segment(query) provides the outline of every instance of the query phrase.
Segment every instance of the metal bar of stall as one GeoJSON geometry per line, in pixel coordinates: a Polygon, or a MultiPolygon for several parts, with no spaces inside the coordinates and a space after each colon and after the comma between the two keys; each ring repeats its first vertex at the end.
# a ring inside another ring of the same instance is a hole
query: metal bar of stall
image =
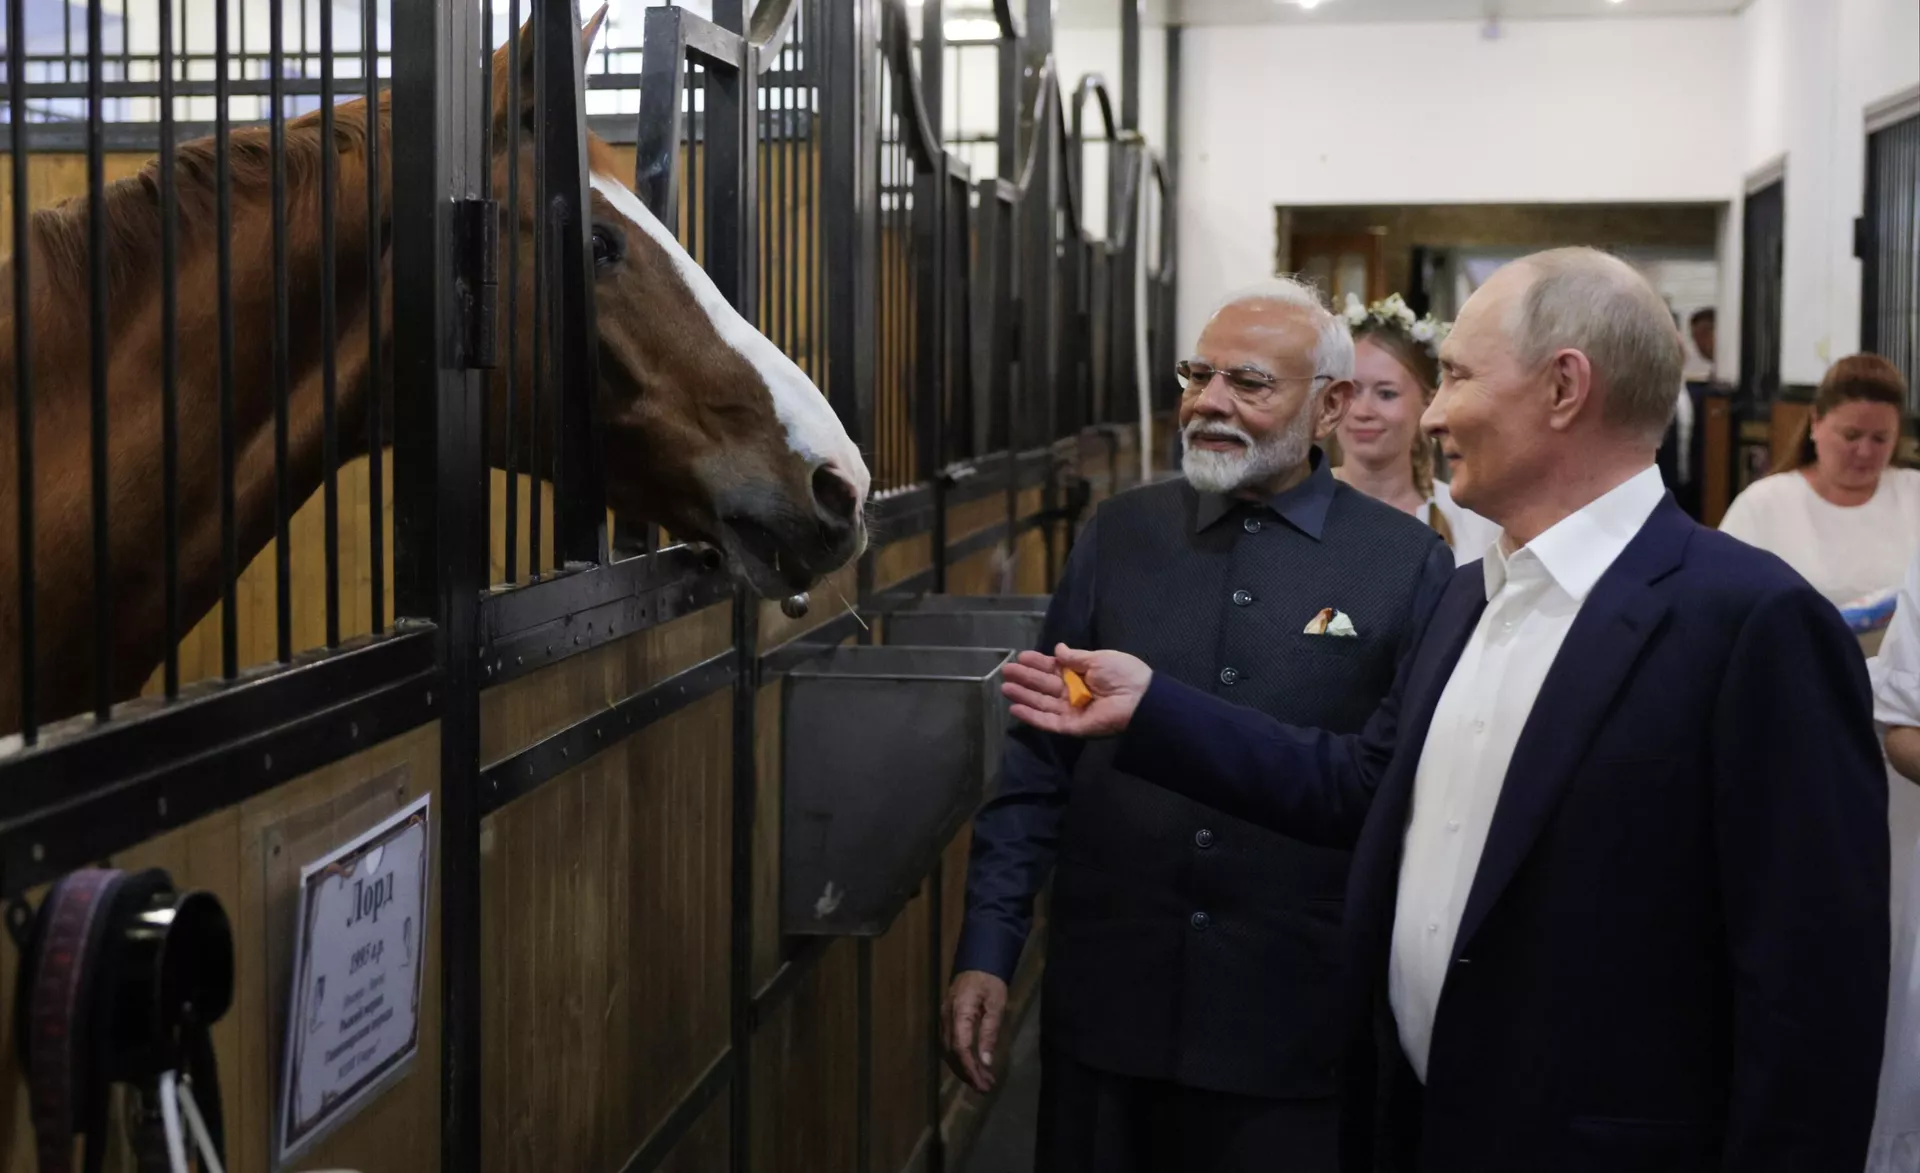
{"type": "MultiPolygon", "coordinates": [[[[237,589],[239,566],[234,479],[236,470],[235,383],[235,349],[232,277],[232,194],[229,81],[229,5],[223,0],[215,6],[216,80],[216,158],[217,304],[219,347],[220,517],[222,577],[221,631],[222,677],[231,680],[238,674],[238,612],[237,589]]],[[[244,39],[244,7],[241,30],[244,39]]]]}
{"type": "MultiPolygon", "coordinates": [[[[729,1037],[738,1072],[729,1089],[729,1168],[735,1173],[748,1173],[752,1166],[753,1071],[753,883],[754,815],[757,807],[758,599],[744,587],[735,588],[732,629],[736,674],[732,697],[729,973],[729,1037]]],[[[751,294],[756,287],[751,235],[757,225],[755,143],[745,119],[758,109],[754,85],[757,65],[751,47],[743,43],[730,68],[712,61],[704,64],[705,96],[699,124],[703,130],[700,157],[703,199],[689,198],[690,214],[705,202],[706,247],[700,257],[722,296],[752,320],[761,316],[751,294]]],[[[714,0],[713,24],[738,35],[747,30],[744,0],[714,0]]]]}
{"type": "MultiPolygon", "coordinates": [[[[780,203],[780,244],[785,260],[780,273],[783,301],[779,324],[783,347],[791,354],[802,355],[797,328],[799,314],[798,283],[803,255],[799,246],[800,227],[799,204],[800,193],[799,170],[801,163],[797,141],[798,91],[789,81],[780,87],[780,111],[779,133],[783,158],[781,171],[783,197],[780,203]]],[[[790,62],[794,49],[791,43],[780,50],[781,58],[790,62]]]]}
{"type": "MultiPolygon", "coordinates": [[[[337,362],[335,349],[338,337],[337,308],[336,208],[337,158],[335,149],[333,22],[332,0],[321,0],[319,18],[321,84],[321,181],[320,204],[321,230],[321,309],[323,524],[325,646],[335,649],[340,641],[338,482],[337,362]]],[[[306,48],[305,16],[303,11],[302,38],[303,61],[306,48]]]]}
{"type": "MultiPolygon", "coordinates": [[[[491,205],[494,197],[493,168],[495,120],[492,67],[492,41],[494,25],[493,0],[480,0],[478,51],[475,62],[481,106],[480,125],[480,156],[483,161],[477,177],[479,196],[484,205],[491,205]]],[[[494,450],[494,420],[489,401],[488,409],[482,410],[480,421],[480,446],[484,459],[491,461],[494,450]]],[[[491,472],[482,475],[479,487],[481,515],[490,519],[494,511],[491,472]]],[[[497,350],[491,354],[467,356],[468,365],[492,367],[497,363],[497,350]]],[[[487,209],[493,220],[491,227],[496,234],[503,231],[499,222],[497,204],[487,209]]],[[[489,271],[497,277],[498,258],[496,253],[486,258],[483,264],[493,266],[489,271]]],[[[491,315],[497,307],[489,301],[478,313],[491,315]]],[[[511,251],[515,233],[506,230],[505,246],[511,251]]],[[[511,436],[511,417],[509,413],[503,426],[507,436],[511,436]]],[[[495,332],[489,321],[482,332],[491,337],[495,332]]],[[[482,581],[484,585],[491,585],[490,567],[482,581]]],[[[490,401],[492,389],[490,382],[485,390],[490,401]]]]}
{"type": "Polygon", "coordinates": [[[370,599],[370,630],[377,635],[386,627],[383,404],[385,396],[383,330],[383,262],[388,233],[382,185],[380,101],[378,83],[378,0],[362,0],[362,69],[368,94],[366,105],[367,133],[367,200],[368,340],[369,355],[365,411],[365,425],[369,455],[368,476],[370,599]]]}
{"type": "Polygon", "coordinates": [[[284,71],[284,3],[269,5],[270,139],[270,205],[273,297],[272,370],[274,421],[275,550],[274,555],[276,658],[284,663],[292,658],[291,561],[290,521],[293,507],[289,470],[290,359],[289,352],[291,332],[287,229],[285,102],[281,89],[284,71]]]}
{"type": "Polygon", "coordinates": [[[91,504],[94,646],[94,708],[97,719],[109,719],[114,698],[112,619],[112,588],[108,496],[108,322],[104,151],[101,134],[105,118],[104,100],[99,91],[103,67],[101,0],[89,0],[87,7],[87,71],[90,94],[88,101],[87,159],[91,504]]]}
{"type": "Polygon", "coordinates": [[[163,562],[165,651],[163,665],[163,692],[169,700],[179,693],[179,643],[182,635],[179,585],[178,334],[177,191],[176,187],[173,76],[173,0],[157,0],[160,109],[159,180],[161,273],[163,562]]]}
{"type": "MultiPolygon", "coordinates": [[[[108,99],[156,98],[157,80],[114,80],[102,78],[101,94],[108,99]]],[[[90,91],[84,81],[72,83],[35,81],[29,84],[29,96],[43,100],[84,99],[90,91]]],[[[282,80],[282,93],[289,96],[318,96],[321,87],[318,78],[289,78],[282,80]]],[[[176,81],[176,95],[184,97],[207,97],[214,93],[215,83],[207,80],[176,81]]],[[[230,87],[231,93],[240,96],[269,97],[272,91],[271,79],[266,81],[244,80],[230,87]]],[[[137,63],[157,67],[158,56],[146,55],[135,59],[137,63]]],[[[155,121],[131,119],[117,124],[154,126],[155,121]]],[[[193,60],[216,65],[211,56],[201,55],[193,60]]],[[[176,65],[183,62],[176,54],[176,65]]]]}
{"type": "MultiPolygon", "coordinates": [[[[533,263],[531,367],[527,433],[529,482],[528,579],[538,579],[542,571],[542,538],[544,529],[542,512],[543,476],[552,473],[540,465],[540,424],[542,404],[553,390],[545,351],[551,343],[549,319],[549,235],[545,228],[544,211],[548,197],[547,136],[544,132],[548,115],[547,55],[541,52],[538,31],[533,49],[534,82],[532,134],[533,140],[533,263]]],[[[540,0],[534,0],[529,9],[529,24],[537,28],[540,0]]]]}
{"type": "Polygon", "coordinates": [[[19,626],[12,634],[19,652],[18,726],[25,745],[37,742],[35,545],[33,335],[31,307],[32,267],[30,181],[25,66],[24,5],[12,2],[6,8],[9,123],[16,137],[11,146],[12,273],[17,514],[19,626]]]}
{"type": "Polygon", "coordinates": [[[540,223],[553,237],[547,260],[552,267],[548,279],[549,361],[551,365],[555,432],[554,532],[556,566],[607,562],[606,495],[597,421],[598,353],[593,280],[584,112],[578,80],[584,71],[577,0],[543,4],[535,47],[546,70],[542,80],[545,120],[539,125],[549,169],[540,223]]]}
{"type": "Polygon", "coordinates": [[[480,419],[486,408],[481,374],[458,366],[452,347],[458,259],[452,246],[448,205],[472,198],[485,160],[480,151],[481,32],[473,5],[393,4],[393,208],[392,226],[394,385],[408,391],[395,397],[396,613],[434,621],[435,653],[443,674],[438,797],[442,1028],[440,1169],[471,1170],[481,1167],[481,886],[479,782],[479,664],[475,656],[480,596],[485,584],[486,527],[480,487],[486,474],[480,419]]]}
{"type": "Polygon", "coordinates": [[[521,201],[520,160],[523,96],[521,91],[520,0],[508,0],[508,111],[508,193],[505,222],[508,227],[506,242],[507,285],[505,310],[507,358],[505,408],[505,491],[504,578],[510,584],[518,580],[519,496],[518,485],[517,402],[520,386],[518,311],[520,292],[520,252],[518,241],[521,201]]]}

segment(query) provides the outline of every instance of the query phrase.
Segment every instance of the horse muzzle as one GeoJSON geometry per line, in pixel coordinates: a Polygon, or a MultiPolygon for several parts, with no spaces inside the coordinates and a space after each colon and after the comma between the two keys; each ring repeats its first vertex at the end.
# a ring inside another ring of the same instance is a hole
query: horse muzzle
{"type": "Polygon", "coordinates": [[[781,598],[806,590],[865,551],[867,535],[859,492],[832,468],[823,465],[811,476],[811,508],[795,508],[790,503],[755,500],[749,494],[722,513],[720,542],[739,576],[764,598],[781,598]]]}

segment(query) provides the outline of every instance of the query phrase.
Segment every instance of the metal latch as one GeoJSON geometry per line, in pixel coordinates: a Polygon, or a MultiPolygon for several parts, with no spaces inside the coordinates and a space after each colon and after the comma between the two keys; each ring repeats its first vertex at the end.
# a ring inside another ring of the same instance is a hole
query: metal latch
{"type": "Polygon", "coordinates": [[[452,365],[458,369],[489,370],[498,365],[497,346],[499,202],[491,199],[463,199],[452,202],[450,218],[450,254],[453,270],[453,294],[455,318],[452,328],[452,365]]]}

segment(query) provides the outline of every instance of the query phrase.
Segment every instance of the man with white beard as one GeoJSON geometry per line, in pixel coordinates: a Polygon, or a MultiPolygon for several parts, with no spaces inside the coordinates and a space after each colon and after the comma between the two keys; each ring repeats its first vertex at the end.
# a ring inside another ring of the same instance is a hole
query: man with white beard
{"type": "MultiPolygon", "coordinates": [[[[1349,855],[1276,835],[1113,770],[1111,748],[1020,728],[1010,734],[998,792],[976,817],[964,921],[942,1023],[953,1065],[974,1088],[991,1088],[1008,986],[1030,930],[1035,893],[1054,875],[1042,1013],[1042,1091],[1036,1169],[1050,1173],[1151,1171],[1328,1173],[1336,1167],[1337,941],[1349,855]]],[[[1314,441],[1335,426],[1352,392],[1353,341],[1311,287],[1280,279],[1231,298],[1207,321],[1191,357],[1179,365],[1185,479],[1140,488],[1103,503],[1075,543],[1039,644],[1125,649],[1182,682],[1288,721],[1357,731],[1391,687],[1396,665],[1452,571],[1452,556],[1431,528],[1336,481],[1314,441]]]]}

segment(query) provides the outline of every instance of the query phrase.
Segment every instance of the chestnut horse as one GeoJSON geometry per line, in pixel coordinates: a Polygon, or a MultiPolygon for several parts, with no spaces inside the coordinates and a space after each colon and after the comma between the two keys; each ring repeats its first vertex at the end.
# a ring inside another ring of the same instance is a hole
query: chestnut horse
{"type": "MultiPolygon", "coordinates": [[[[600,382],[598,397],[610,508],[724,550],[735,573],[766,598],[799,591],[864,550],[868,467],[820,392],[788,357],[750,326],[620,178],[608,144],[588,136],[600,382]]],[[[93,632],[88,321],[88,204],[83,198],[34,214],[30,237],[38,719],[56,719],[87,708],[96,638],[112,640],[114,697],[133,697],[166,654],[160,371],[162,348],[158,163],[107,189],[109,496],[112,630],[93,632]]],[[[365,191],[369,163],[364,100],[337,106],[332,142],[322,142],[317,111],[285,127],[290,333],[289,479],[297,503],[323,482],[322,346],[335,351],[341,460],[363,453],[370,378],[368,242],[377,230],[384,254],[390,223],[369,224],[365,191]],[[321,152],[336,156],[336,338],[319,331],[321,152]]],[[[185,630],[214,607],[222,590],[215,143],[209,138],[177,148],[179,601],[185,630]]],[[[230,134],[236,534],[242,566],[267,546],[275,529],[270,159],[267,130],[251,127],[230,134]]],[[[18,560],[12,264],[0,268],[0,736],[19,728],[18,560]]],[[[527,27],[519,63],[500,50],[493,60],[494,190],[504,192],[516,167],[522,192],[534,191],[532,135],[509,158],[508,118],[531,122],[533,32],[527,27]],[[522,70],[523,109],[508,110],[510,69],[522,70]]],[[[519,386],[531,386],[532,263],[518,295],[519,386]]],[[[536,222],[529,197],[516,224],[503,224],[501,245],[531,257],[536,222]]],[[[492,436],[506,434],[507,371],[491,381],[492,436]]],[[[379,174],[388,182],[390,133],[381,132],[379,174]]],[[[389,369],[378,382],[398,395],[431,393],[427,387],[393,387],[389,369]]],[[[391,312],[382,312],[383,354],[391,357],[391,312]]],[[[390,125],[390,94],[380,94],[380,124],[390,125]]],[[[590,46],[605,8],[582,31],[590,46]]],[[[504,468],[503,441],[488,459],[504,468]]]]}

